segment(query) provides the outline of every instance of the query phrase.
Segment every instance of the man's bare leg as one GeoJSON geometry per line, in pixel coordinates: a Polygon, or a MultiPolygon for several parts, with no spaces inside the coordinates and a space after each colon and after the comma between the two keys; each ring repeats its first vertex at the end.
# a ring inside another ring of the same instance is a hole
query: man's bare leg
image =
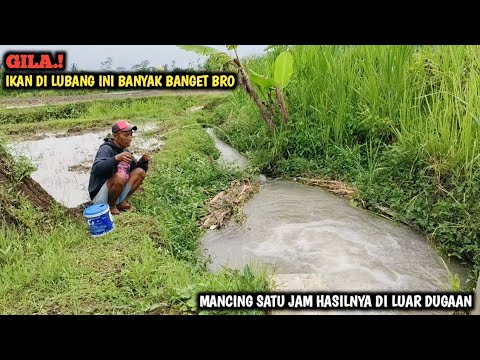
{"type": "Polygon", "coordinates": [[[125,199],[118,205],[118,209],[125,210],[131,209],[132,207],[128,202],[128,201],[130,197],[138,188],[143,182],[143,181],[145,177],[145,171],[141,168],[137,168],[131,172],[130,175],[128,182],[131,188],[125,199]]]}
{"type": "Polygon", "coordinates": [[[107,181],[108,193],[108,202],[110,209],[111,215],[116,215],[120,213],[116,205],[116,202],[123,190],[127,181],[126,176],[116,173],[107,181]]]}

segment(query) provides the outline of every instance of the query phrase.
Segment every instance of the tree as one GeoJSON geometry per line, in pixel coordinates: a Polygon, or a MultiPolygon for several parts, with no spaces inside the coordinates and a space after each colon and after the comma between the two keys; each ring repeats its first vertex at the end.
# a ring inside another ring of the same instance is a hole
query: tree
{"type": "Polygon", "coordinates": [[[133,65],[131,68],[134,71],[140,72],[144,72],[151,71],[149,65],[150,64],[149,60],[144,60],[138,64],[133,65]]]}
{"type": "Polygon", "coordinates": [[[79,67],[76,63],[72,63],[72,65],[70,67],[70,71],[73,72],[79,72],[81,71],[79,67]]]}
{"type": "Polygon", "coordinates": [[[293,56],[287,51],[283,51],[277,56],[272,68],[272,74],[269,76],[264,76],[256,73],[250,69],[245,69],[241,62],[237,52],[238,45],[226,45],[227,49],[234,51],[236,57],[232,57],[221,51],[207,46],[199,45],[179,45],[178,47],[188,51],[192,51],[201,55],[212,56],[216,55],[215,62],[220,62],[216,65],[223,63],[223,66],[227,64],[236,69],[243,87],[253,100],[259,109],[261,115],[273,133],[276,129],[274,113],[278,110],[284,123],[288,123],[288,111],[284,97],[283,91],[290,81],[293,71],[293,56]],[[262,101],[259,95],[252,86],[252,82],[259,88],[264,101],[262,101]],[[276,106],[273,100],[274,97],[276,101],[276,106]],[[218,55],[222,53],[227,56],[218,55]]]}
{"type": "Polygon", "coordinates": [[[235,66],[230,65],[230,57],[226,54],[222,52],[221,53],[213,54],[207,59],[203,66],[205,71],[231,71],[235,69],[235,66]]]}
{"type": "Polygon", "coordinates": [[[107,57],[105,61],[101,62],[101,66],[100,70],[103,71],[107,71],[111,70],[112,66],[112,62],[113,62],[111,57],[107,57]]]}

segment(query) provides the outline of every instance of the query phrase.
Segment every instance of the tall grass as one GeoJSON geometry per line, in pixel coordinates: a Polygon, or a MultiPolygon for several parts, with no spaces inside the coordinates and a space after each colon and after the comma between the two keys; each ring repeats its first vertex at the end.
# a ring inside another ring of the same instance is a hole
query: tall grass
{"type": "Polygon", "coordinates": [[[414,65],[411,70],[410,79],[412,85],[405,104],[411,108],[410,116],[401,116],[399,139],[407,146],[419,148],[418,144],[422,144],[421,150],[434,161],[445,162],[449,168],[460,166],[471,176],[473,162],[478,162],[478,139],[479,132],[478,113],[480,83],[478,78],[479,62],[478,56],[480,48],[464,46],[456,47],[429,47],[417,53],[414,65]]]}
{"type": "MultiPolygon", "coordinates": [[[[312,148],[312,155],[317,155],[333,144],[345,144],[366,143],[368,138],[376,138],[388,144],[398,141],[412,150],[420,150],[434,158],[440,158],[454,165],[461,165],[468,169],[478,153],[479,103],[479,59],[480,47],[472,46],[295,46],[291,50],[295,60],[295,76],[287,91],[290,110],[294,113],[292,124],[298,137],[305,132],[316,133],[315,142],[307,143],[301,142],[299,148],[312,148]]],[[[259,72],[268,73],[273,56],[267,56],[249,64],[259,72]]]]}
{"type": "MultiPolygon", "coordinates": [[[[480,226],[480,206],[476,200],[480,195],[480,149],[479,144],[480,112],[480,46],[364,46],[293,46],[289,48],[294,58],[294,76],[286,91],[291,121],[286,125],[279,124],[279,131],[272,136],[266,132],[256,110],[243,94],[232,97],[232,104],[221,110],[226,115],[230,109],[242,110],[234,116],[228,116],[223,127],[235,145],[244,152],[250,152],[261,170],[279,175],[285,174],[292,175],[312,171],[354,183],[369,207],[387,206],[396,210],[400,218],[407,220],[439,243],[447,253],[463,259],[477,261],[480,270],[480,226]]],[[[278,48],[262,57],[251,59],[247,64],[257,72],[267,74],[277,53],[285,49],[278,48]]]]}

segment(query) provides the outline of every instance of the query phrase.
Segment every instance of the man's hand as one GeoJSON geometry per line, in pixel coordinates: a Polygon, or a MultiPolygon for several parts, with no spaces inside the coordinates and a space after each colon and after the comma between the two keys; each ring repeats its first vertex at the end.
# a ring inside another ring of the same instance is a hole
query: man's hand
{"type": "Polygon", "coordinates": [[[148,153],[144,153],[141,158],[142,162],[148,163],[150,160],[150,154],[148,153]]]}
{"type": "Polygon", "coordinates": [[[127,151],[125,151],[121,153],[116,155],[115,158],[116,160],[120,162],[123,161],[130,163],[131,162],[133,158],[132,154],[127,151]]]}

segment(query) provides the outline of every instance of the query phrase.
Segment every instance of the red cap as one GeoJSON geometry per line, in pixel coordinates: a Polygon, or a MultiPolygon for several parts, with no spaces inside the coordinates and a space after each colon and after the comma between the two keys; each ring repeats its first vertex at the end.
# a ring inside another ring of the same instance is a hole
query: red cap
{"type": "Polygon", "coordinates": [[[115,133],[119,131],[128,131],[132,130],[136,131],[137,130],[137,126],[135,126],[129,123],[125,120],[118,120],[112,127],[112,133],[115,133]]]}

